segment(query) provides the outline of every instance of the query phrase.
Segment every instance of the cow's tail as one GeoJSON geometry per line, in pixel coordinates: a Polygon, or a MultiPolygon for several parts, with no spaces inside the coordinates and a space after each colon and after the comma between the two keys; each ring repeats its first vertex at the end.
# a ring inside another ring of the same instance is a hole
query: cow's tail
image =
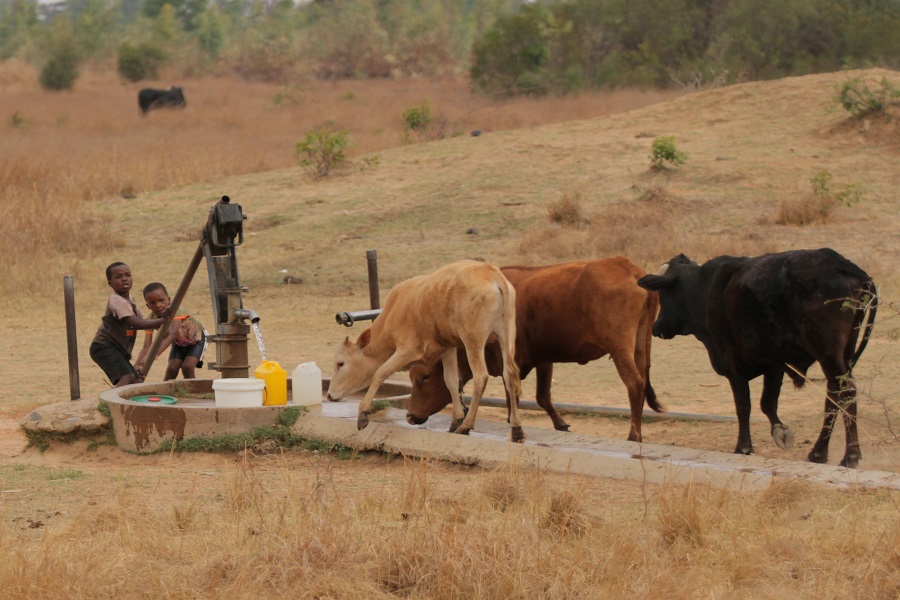
{"type": "Polygon", "coordinates": [[[877,309],[878,299],[876,286],[871,279],[866,282],[864,291],[863,300],[867,300],[866,305],[860,309],[867,311],[867,317],[864,325],[861,325],[863,329],[862,338],[848,365],[851,372],[853,367],[862,354],[867,344],[872,331],[877,309]]]}
{"type": "Polygon", "coordinates": [[[651,384],[650,377],[652,334],[652,327],[659,309],[659,297],[657,292],[648,292],[644,309],[644,314],[641,320],[640,334],[643,338],[646,359],[644,372],[645,384],[644,396],[648,407],[657,412],[665,412],[665,408],[658,400],[654,389],[651,384]]]}
{"type": "Polygon", "coordinates": [[[517,398],[521,398],[521,390],[520,371],[515,359],[516,333],[516,316],[515,312],[516,298],[515,289],[498,270],[501,281],[498,286],[503,300],[503,308],[506,333],[505,332],[504,372],[508,375],[509,383],[517,398]]]}

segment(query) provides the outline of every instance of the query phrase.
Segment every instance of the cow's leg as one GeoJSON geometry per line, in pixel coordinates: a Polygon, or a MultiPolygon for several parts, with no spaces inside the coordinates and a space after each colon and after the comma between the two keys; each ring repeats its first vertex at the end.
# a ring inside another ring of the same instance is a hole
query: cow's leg
{"type": "Polygon", "coordinates": [[[856,388],[852,373],[848,372],[836,380],[840,390],[840,405],[842,409],[846,440],[844,457],[839,464],[844,467],[851,468],[858,468],[858,462],[862,458],[857,429],[857,416],[858,404],[856,398],[856,388]]]}
{"type": "Polygon", "coordinates": [[[359,431],[368,425],[371,408],[374,398],[381,385],[387,378],[415,360],[422,358],[407,352],[401,352],[398,350],[383,364],[377,369],[373,375],[372,380],[364,397],[359,406],[357,426],[359,431]]]}
{"type": "Polygon", "coordinates": [[[821,433],[808,457],[811,462],[822,463],[828,462],[828,447],[838,410],[842,412],[845,427],[846,439],[845,455],[839,465],[851,468],[857,468],[861,455],[858,438],[857,425],[857,414],[856,391],[855,383],[849,371],[840,360],[822,360],[821,365],[827,381],[827,393],[824,422],[821,433]]]}
{"type": "Polygon", "coordinates": [[[553,362],[536,366],[536,400],[538,405],[543,408],[551,419],[556,430],[563,431],[569,431],[569,426],[552,404],[551,395],[551,389],[553,370],[553,362]]]}
{"type": "Polygon", "coordinates": [[[620,378],[627,390],[629,399],[630,411],[630,427],[628,437],[629,441],[642,442],[641,426],[644,401],[644,391],[645,381],[643,375],[638,369],[634,361],[634,349],[630,348],[622,352],[610,353],[620,378]]]}
{"type": "Polygon", "coordinates": [[[455,433],[466,435],[474,428],[474,424],[478,407],[486,387],[489,375],[484,358],[483,344],[470,344],[466,346],[467,357],[473,375],[472,384],[473,382],[472,400],[468,411],[459,427],[455,431],[455,433]]]}
{"type": "Polygon", "coordinates": [[[453,416],[449,431],[452,432],[456,431],[463,421],[466,412],[462,404],[460,392],[461,388],[458,367],[457,352],[457,348],[451,348],[442,355],[443,376],[445,384],[450,392],[453,416]]]}
{"type": "Polygon", "coordinates": [[[524,442],[524,433],[521,426],[520,409],[519,404],[521,387],[519,377],[519,370],[515,367],[513,372],[509,367],[513,360],[506,357],[504,352],[503,379],[509,404],[509,419],[511,427],[511,441],[519,443],[524,442]],[[516,378],[515,383],[512,378],[516,378]]]}
{"type": "Polygon", "coordinates": [[[749,382],[745,379],[734,377],[730,377],[729,381],[733,394],[738,422],[739,428],[738,440],[736,446],[735,453],[748,455],[753,453],[750,430],[750,420],[751,404],[749,382]]]}
{"type": "Polygon", "coordinates": [[[793,432],[780,421],[777,412],[779,398],[784,376],[784,368],[780,366],[765,373],[760,405],[762,411],[770,421],[771,429],[771,434],[777,446],[783,449],[788,449],[794,446],[795,438],[793,432]]]}

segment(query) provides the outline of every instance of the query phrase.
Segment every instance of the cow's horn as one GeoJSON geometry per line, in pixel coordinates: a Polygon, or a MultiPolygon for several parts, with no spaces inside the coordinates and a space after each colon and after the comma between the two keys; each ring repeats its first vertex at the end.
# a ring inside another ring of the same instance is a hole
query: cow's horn
{"type": "Polygon", "coordinates": [[[665,263],[660,267],[659,271],[659,275],[661,275],[665,274],[669,267],[669,263],[665,263]]]}

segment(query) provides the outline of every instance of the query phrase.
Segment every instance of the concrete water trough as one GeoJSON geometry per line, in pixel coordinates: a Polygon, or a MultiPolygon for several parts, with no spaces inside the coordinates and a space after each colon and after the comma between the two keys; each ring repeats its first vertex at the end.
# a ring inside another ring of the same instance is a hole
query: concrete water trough
{"type": "MultiPolygon", "coordinates": [[[[843,467],[670,446],[631,442],[525,426],[525,444],[508,443],[509,426],[505,423],[480,418],[469,437],[448,433],[450,417],[445,414],[433,415],[424,425],[408,425],[403,409],[387,408],[371,416],[370,426],[358,432],[356,422],[360,394],[343,401],[309,407],[292,425],[292,432],[302,437],[338,443],[362,451],[373,451],[494,468],[513,463],[554,472],[659,483],[696,481],[741,490],[762,489],[777,479],[797,479],[832,487],[888,488],[900,491],[900,473],[848,469],[843,467]]],[[[210,379],[138,384],[109,390],[100,396],[110,407],[116,440],[121,449],[145,454],[159,449],[165,441],[251,432],[254,427],[275,425],[280,412],[295,405],[290,401],[286,405],[251,408],[216,408],[210,379]],[[139,403],[129,399],[146,394],[172,395],[178,399],[175,405],[139,403]]],[[[409,393],[409,383],[387,381],[379,390],[378,398],[402,396],[409,393]]],[[[323,379],[323,392],[330,380],[323,379]]]]}
{"type": "MultiPolygon", "coordinates": [[[[256,427],[276,425],[280,412],[295,405],[289,400],[286,405],[236,408],[216,407],[212,379],[185,380],[135,384],[107,390],[100,395],[109,407],[113,429],[118,446],[126,451],[144,453],[156,452],[167,441],[248,433],[256,427]],[[178,401],[174,404],[136,402],[131,399],[145,395],[172,396],[178,401]]],[[[378,398],[409,393],[409,386],[387,382],[380,389],[378,398]]],[[[288,376],[288,398],[291,398],[292,380],[288,376]]],[[[323,395],[330,381],[327,377],[323,382],[323,395]]],[[[310,407],[310,412],[321,412],[321,407],[310,407]]]]}

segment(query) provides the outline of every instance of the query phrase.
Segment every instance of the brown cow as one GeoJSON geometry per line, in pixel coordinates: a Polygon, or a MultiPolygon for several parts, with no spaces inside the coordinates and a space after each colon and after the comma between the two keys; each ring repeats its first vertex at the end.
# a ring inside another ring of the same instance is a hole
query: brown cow
{"type": "Polygon", "coordinates": [[[359,429],[366,427],[374,396],[381,384],[392,374],[417,362],[432,364],[440,360],[449,381],[453,381],[453,431],[467,435],[474,425],[475,415],[489,377],[483,350],[490,337],[498,342],[502,359],[502,374],[507,393],[513,399],[510,420],[512,430],[511,439],[518,442],[524,440],[517,405],[520,394],[519,370],[514,359],[516,326],[515,307],[515,291],[497,267],[476,261],[462,261],[445,266],[430,274],[412,278],[395,286],[388,295],[382,313],[353,343],[347,338],[337,350],[327,398],[334,401],[369,386],[360,404],[357,424],[359,429]],[[465,414],[458,392],[457,348],[464,348],[475,380],[471,409],[465,414]]]}
{"type": "MultiPolygon", "coordinates": [[[[657,294],[642,289],[635,282],[647,273],[624,257],[573,262],[543,267],[502,267],[501,271],[516,289],[517,336],[515,357],[523,380],[533,368],[537,371],[537,403],[548,413],[556,430],[568,430],[568,425],[551,404],[551,388],[553,362],[574,362],[583,364],[609,354],[628,392],[631,411],[631,424],[628,440],[641,441],[641,418],[645,397],[649,407],[658,412],[664,410],[657,400],[649,379],[651,330],[659,305],[657,294]]],[[[421,424],[449,403],[452,397],[444,381],[453,381],[443,375],[441,364],[411,366],[412,393],[406,418],[410,424],[421,424]]],[[[491,375],[500,373],[496,347],[491,343],[485,351],[491,375]]],[[[460,388],[469,378],[465,363],[460,358],[460,388]]]]}

